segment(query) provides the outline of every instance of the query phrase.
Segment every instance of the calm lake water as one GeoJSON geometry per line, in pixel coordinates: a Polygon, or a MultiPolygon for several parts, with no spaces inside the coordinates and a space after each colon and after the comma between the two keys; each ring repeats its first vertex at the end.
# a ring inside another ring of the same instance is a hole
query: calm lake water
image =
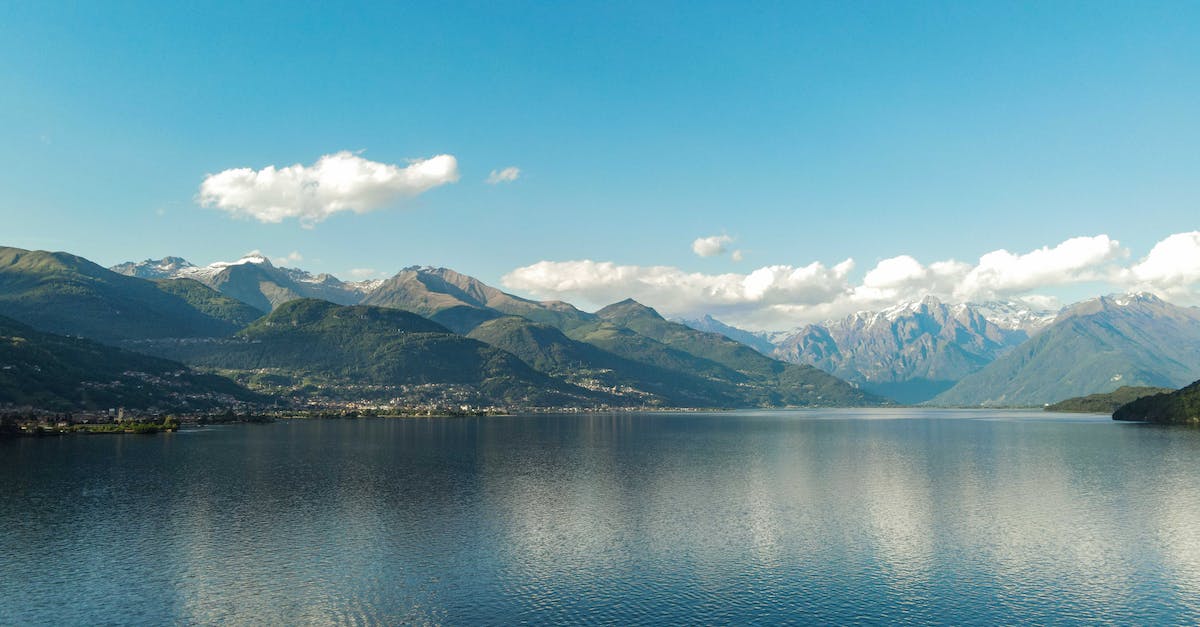
{"type": "Polygon", "coordinates": [[[508,417],[479,419],[299,421],[220,427],[151,436],[77,436],[0,441],[0,624],[272,624],[763,623],[1199,623],[1200,619],[1200,431],[1020,412],[893,410],[815,410],[811,411],[508,417]]]}

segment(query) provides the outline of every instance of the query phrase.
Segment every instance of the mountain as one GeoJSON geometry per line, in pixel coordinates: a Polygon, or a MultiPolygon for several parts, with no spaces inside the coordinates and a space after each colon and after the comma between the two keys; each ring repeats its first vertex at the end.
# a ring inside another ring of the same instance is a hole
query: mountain
{"type": "Polygon", "coordinates": [[[180,288],[169,286],[165,289],[151,281],[115,273],[80,257],[60,252],[31,251],[14,248],[0,248],[0,313],[41,330],[57,334],[82,336],[108,343],[145,338],[226,336],[236,331],[239,325],[219,315],[208,314],[192,304],[202,299],[217,307],[218,302],[190,287],[187,299],[178,294],[180,288]]]}
{"type": "Polygon", "coordinates": [[[1140,398],[1173,392],[1172,388],[1123,386],[1111,392],[1067,399],[1047,406],[1043,409],[1049,412],[1087,413],[1112,414],[1119,408],[1140,398]]]}
{"type": "Polygon", "coordinates": [[[1035,307],[1021,301],[1009,300],[1007,301],[989,301],[981,303],[966,303],[968,307],[999,328],[1010,331],[1022,331],[1028,336],[1033,336],[1053,323],[1058,314],[1058,310],[1035,307]]]}
{"type": "Polygon", "coordinates": [[[113,271],[125,275],[148,279],[192,279],[266,313],[285,302],[302,298],[317,298],[344,305],[357,304],[365,295],[378,286],[380,282],[370,281],[358,283],[344,282],[328,274],[313,275],[300,269],[275,267],[267,257],[257,254],[251,254],[233,262],[218,262],[201,268],[179,257],[123,263],[112,267],[113,271]]]}
{"type": "Polygon", "coordinates": [[[466,333],[482,322],[504,315],[516,316],[568,330],[593,320],[594,316],[561,301],[533,301],[508,294],[471,277],[449,269],[424,266],[414,266],[405,269],[383,283],[362,300],[362,304],[395,308],[410,311],[437,321],[460,333],[466,333]]]}
{"type": "MultiPolygon", "coordinates": [[[[595,316],[615,327],[626,329],[701,362],[705,370],[689,370],[738,385],[746,404],[768,406],[791,405],[856,405],[877,404],[882,400],[812,366],[785,363],[768,357],[740,343],[720,334],[699,331],[682,324],[667,321],[654,310],[630,299],[597,310],[595,316]]],[[[583,327],[590,334],[599,329],[583,327]]],[[[623,354],[637,359],[637,355],[623,354]]]]}
{"type": "Polygon", "coordinates": [[[932,400],[930,404],[956,406],[1039,406],[1068,398],[1112,391],[1121,386],[1151,386],[1177,388],[1200,377],[1200,309],[1174,306],[1148,294],[1103,297],[1082,302],[1063,310],[1054,323],[1023,344],[977,372],[964,378],[952,388],[932,400]]]}
{"type": "Polygon", "coordinates": [[[1118,408],[1113,414],[1114,420],[1141,421],[1168,424],[1200,424],[1200,381],[1197,381],[1177,391],[1140,398],[1118,408]]]}
{"type": "Polygon", "coordinates": [[[223,377],[196,374],[180,363],[130,352],[84,339],[44,333],[9,318],[0,316],[0,406],[31,406],[41,409],[60,411],[125,407],[132,409],[192,410],[227,407],[238,402],[255,401],[258,397],[223,377]]]}
{"type": "Polygon", "coordinates": [[[968,304],[948,305],[931,296],[918,301],[902,304],[877,312],[861,312],[821,325],[810,325],[778,343],[770,355],[787,362],[808,364],[860,385],[866,390],[906,403],[925,401],[950,388],[960,379],[980,369],[1028,338],[1027,332],[1020,328],[1002,328],[987,318],[979,307],[968,304]]]}
{"type": "Polygon", "coordinates": [[[246,326],[264,314],[259,310],[233,298],[224,295],[192,279],[157,279],[153,282],[164,292],[181,298],[200,312],[239,328],[246,326]]]}
{"type": "Polygon", "coordinates": [[[710,315],[705,315],[697,319],[679,319],[674,321],[690,327],[696,330],[711,333],[718,333],[731,339],[742,343],[766,355],[771,355],[776,347],[769,338],[769,334],[747,331],[724,323],[714,318],[710,315]]]}
{"type": "Polygon", "coordinates": [[[453,334],[443,326],[409,312],[372,306],[343,306],[315,299],[300,299],[281,304],[275,311],[238,333],[234,339],[202,341],[170,341],[147,343],[138,349],[181,360],[190,364],[229,371],[256,386],[284,388],[299,396],[336,395],[381,399],[400,398],[410,401],[468,402],[473,404],[588,405],[613,401],[611,396],[570,385],[533,369],[516,357],[479,341],[453,334]]]}
{"type": "MultiPolygon", "coordinates": [[[[683,369],[672,369],[623,357],[591,343],[571,339],[555,327],[512,316],[503,316],[480,324],[467,335],[515,355],[537,370],[562,378],[570,383],[591,389],[599,389],[633,400],[635,404],[662,405],[674,407],[730,407],[738,404],[739,393],[735,386],[699,376],[683,369]]],[[[678,359],[700,361],[690,356],[681,354],[678,359]]],[[[646,344],[654,342],[647,338],[641,338],[646,344]]],[[[624,330],[628,335],[636,335],[632,331],[624,330]]],[[[638,355],[645,357],[644,348],[638,355]]]]}

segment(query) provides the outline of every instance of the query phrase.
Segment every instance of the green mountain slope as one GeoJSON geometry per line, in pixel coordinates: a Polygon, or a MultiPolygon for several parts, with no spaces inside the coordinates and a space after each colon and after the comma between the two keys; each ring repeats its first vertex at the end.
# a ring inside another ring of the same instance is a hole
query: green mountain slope
{"type": "Polygon", "coordinates": [[[0,247],[0,313],[41,330],[66,335],[78,335],[108,343],[133,339],[175,337],[209,337],[230,335],[238,329],[237,325],[202,312],[178,295],[164,291],[150,281],[119,275],[75,255],[0,247]]]}
{"type": "Polygon", "coordinates": [[[482,323],[467,335],[516,355],[535,369],[554,375],[581,386],[602,389],[630,400],[634,404],[651,404],[681,407],[726,407],[738,404],[739,394],[735,386],[703,378],[690,373],[661,367],[625,358],[589,343],[571,339],[557,328],[514,316],[507,316],[482,323]]]}
{"type": "Polygon", "coordinates": [[[1171,305],[1151,295],[1130,295],[1095,299],[1079,304],[1061,314],[1054,324],[981,370],[964,378],[951,389],[936,397],[930,404],[949,406],[1037,406],[1056,402],[1063,399],[1113,391],[1121,386],[1143,386],[1176,388],[1200,377],[1200,311],[1171,305]]]}
{"type": "Polygon", "coordinates": [[[476,340],[452,334],[446,328],[410,312],[370,306],[341,306],[311,298],[281,304],[274,312],[249,326],[232,339],[203,342],[157,342],[144,349],[196,365],[225,370],[268,373],[296,384],[307,382],[318,388],[336,386],[355,396],[377,398],[410,397],[414,394],[437,394],[439,398],[477,403],[481,402],[538,405],[590,404],[612,400],[607,395],[582,390],[534,370],[515,356],[476,340]],[[405,389],[401,386],[433,386],[424,391],[405,389]]]}
{"type": "Polygon", "coordinates": [[[441,318],[452,329],[463,334],[473,328],[471,322],[479,323],[494,318],[487,310],[517,316],[566,330],[592,320],[595,317],[561,301],[538,302],[513,296],[471,277],[445,268],[409,267],[386,281],[363,300],[361,304],[398,308],[438,320],[442,312],[458,308],[456,316],[441,318]],[[472,309],[481,312],[473,316],[467,315],[464,309],[472,309]]]}
{"type": "Polygon", "coordinates": [[[1091,395],[1064,400],[1045,407],[1045,411],[1052,412],[1087,413],[1094,413],[1111,414],[1121,407],[1140,398],[1172,392],[1172,388],[1123,386],[1111,392],[1091,395]]]}
{"type": "Polygon", "coordinates": [[[181,298],[197,310],[211,317],[228,323],[238,328],[242,328],[261,317],[264,313],[257,309],[233,298],[225,295],[193,279],[158,279],[153,282],[163,291],[181,298]]]}
{"type": "Polygon", "coordinates": [[[736,382],[741,384],[746,400],[757,405],[858,405],[879,404],[882,400],[812,366],[785,363],[765,356],[745,345],[720,334],[698,331],[682,324],[667,321],[654,310],[630,299],[606,307],[595,313],[597,317],[609,323],[635,332],[671,348],[719,365],[736,373],[736,382]]]}
{"type": "Polygon", "coordinates": [[[0,406],[29,406],[49,410],[102,409],[125,407],[133,409],[192,410],[226,407],[237,401],[253,401],[259,398],[224,377],[196,374],[180,363],[133,353],[89,340],[39,332],[10,318],[0,317],[0,406]]]}
{"type": "Polygon", "coordinates": [[[1167,424],[1200,424],[1200,380],[1173,392],[1144,397],[1122,406],[1115,411],[1113,415],[1114,420],[1144,421],[1167,424]]]}

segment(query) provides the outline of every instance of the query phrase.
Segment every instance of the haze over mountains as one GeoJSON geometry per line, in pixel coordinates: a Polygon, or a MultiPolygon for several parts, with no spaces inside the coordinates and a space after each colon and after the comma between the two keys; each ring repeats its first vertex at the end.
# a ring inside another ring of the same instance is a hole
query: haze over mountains
{"type": "MultiPolygon", "coordinates": [[[[901,402],[956,406],[1037,406],[1087,394],[1106,393],[1124,386],[1181,387],[1200,377],[1200,309],[1173,305],[1147,293],[1104,297],[1084,301],[1055,312],[1040,311],[1016,302],[948,305],[930,297],[877,312],[861,312],[836,321],[803,327],[793,334],[754,334],[746,343],[764,351],[769,343],[769,355],[789,361],[813,364],[873,392],[901,402]]],[[[689,323],[706,327],[744,339],[746,332],[709,320],[689,323]]]]}
{"type": "Polygon", "coordinates": [[[775,358],[794,363],[810,364],[860,385],[865,389],[904,403],[923,402],[948,389],[965,376],[981,369],[1052,322],[1055,313],[1034,309],[1020,302],[994,302],[983,304],[946,304],[930,295],[919,301],[903,303],[881,311],[862,311],[837,320],[803,326],[787,332],[754,333],[728,326],[710,317],[691,321],[686,324],[724,334],[775,358]]]}

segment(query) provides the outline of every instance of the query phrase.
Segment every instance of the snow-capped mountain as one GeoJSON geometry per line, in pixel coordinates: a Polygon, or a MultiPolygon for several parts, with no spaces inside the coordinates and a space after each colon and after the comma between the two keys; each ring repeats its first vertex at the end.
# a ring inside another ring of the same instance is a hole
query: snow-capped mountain
{"type": "Polygon", "coordinates": [[[1032,336],[1053,323],[1058,314],[1058,310],[1035,307],[1020,301],[1011,300],[1009,301],[989,301],[981,303],[971,303],[963,306],[972,308],[1000,328],[1012,330],[1021,330],[1032,336]]]}
{"type": "Polygon", "coordinates": [[[377,288],[383,281],[344,282],[329,274],[313,274],[297,268],[282,268],[274,266],[267,257],[257,253],[251,253],[235,261],[213,263],[206,266],[198,266],[178,257],[122,263],[111,268],[114,272],[149,279],[192,279],[266,312],[283,303],[297,298],[318,298],[340,304],[356,304],[377,288]]]}
{"type": "Polygon", "coordinates": [[[990,320],[977,308],[968,304],[948,305],[931,296],[918,301],[907,302],[879,311],[857,312],[839,320],[805,327],[799,332],[777,344],[772,356],[789,362],[810,364],[861,385],[866,389],[906,402],[919,402],[947,389],[963,377],[978,370],[1029,337],[1025,330],[1003,328],[990,320]]]}
{"type": "Polygon", "coordinates": [[[1110,392],[1122,386],[1180,387],[1200,378],[1200,309],[1169,304],[1150,293],[1110,295],[1079,302],[1064,309],[1053,323],[1026,343],[961,381],[932,401],[944,405],[986,405],[1035,406],[1083,395],[1110,392]]]}
{"type": "Polygon", "coordinates": [[[947,389],[963,377],[982,368],[1052,323],[1058,312],[1043,310],[1019,301],[947,304],[930,295],[920,300],[901,303],[878,311],[860,311],[839,319],[802,326],[786,332],[752,332],[736,328],[708,316],[684,322],[693,328],[723,334],[776,358],[795,363],[810,364],[861,385],[866,389],[906,402],[919,402],[947,389]]]}

